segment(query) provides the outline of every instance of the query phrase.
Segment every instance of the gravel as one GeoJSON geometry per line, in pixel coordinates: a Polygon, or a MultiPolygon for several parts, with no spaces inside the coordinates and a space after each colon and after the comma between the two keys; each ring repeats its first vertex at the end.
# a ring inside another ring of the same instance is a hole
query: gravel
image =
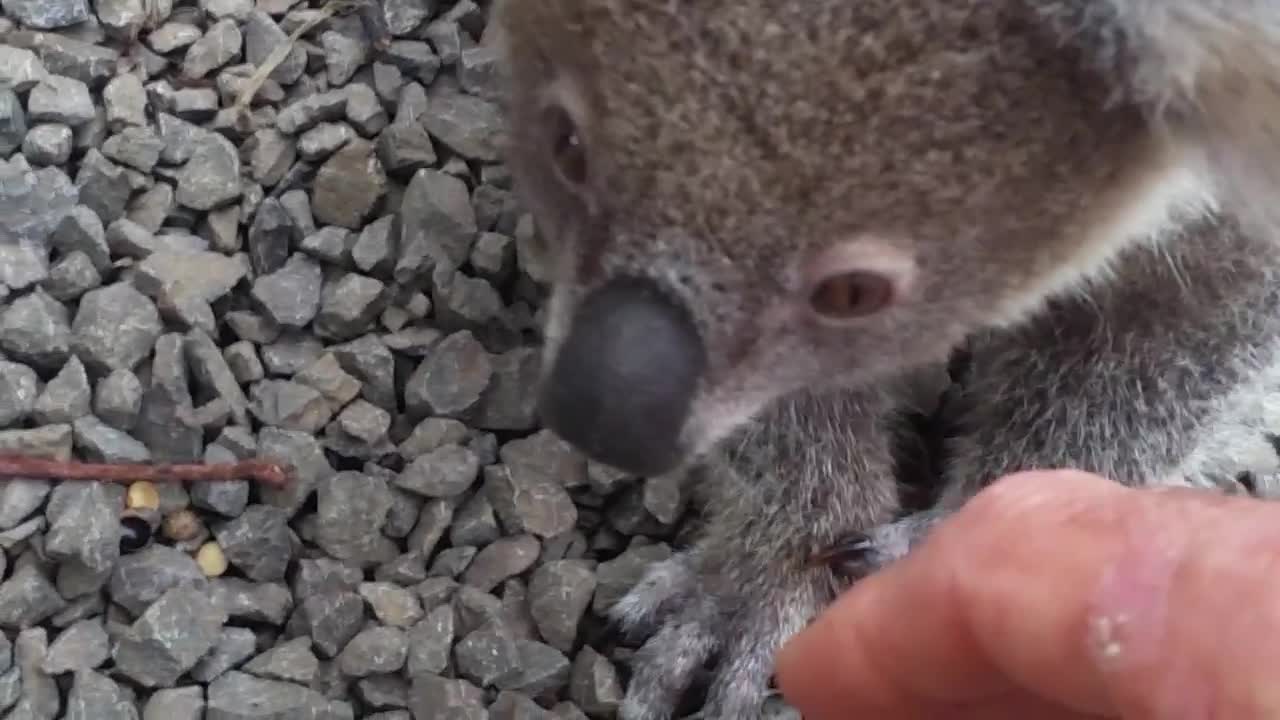
{"type": "Polygon", "coordinates": [[[519,718],[614,718],[634,647],[610,633],[602,615],[651,562],[669,556],[687,512],[678,484],[626,477],[588,462],[537,423],[534,407],[547,264],[499,157],[504,134],[495,81],[500,68],[481,6],[470,0],[383,0],[390,42],[374,44],[357,13],[332,17],[302,34],[244,108],[235,103],[258,67],[323,6],[322,0],[158,0],[0,0],[0,448],[0,452],[101,461],[216,462],[263,457],[292,464],[297,480],[282,490],[235,482],[157,488],[158,507],[127,506],[125,487],[17,479],[0,481],[0,717],[160,720],[519,718]],[[221,576],[195,559],[209,542],[228,563],[221,576]]]}

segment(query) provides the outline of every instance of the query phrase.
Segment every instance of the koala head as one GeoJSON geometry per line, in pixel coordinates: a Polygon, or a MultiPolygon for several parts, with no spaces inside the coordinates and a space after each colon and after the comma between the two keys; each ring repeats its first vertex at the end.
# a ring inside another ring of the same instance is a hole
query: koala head
{"type": "Polygon", "coordinates": [[[941,360],[967,333],[1021,317],[1052,289],[1067,286],[1107,258],[1108,233],[1096,230],[1131,220],[1133,197],[1169,180],[1166,145],[1154,142],[1140,111],[1109,102],[1110,87],[1014,0],[506,0],[498,12],[508,66],[509,161],[517,186],[555,260],[540,411],[549,427],[599,461],[640,474],[663,473],[691,460],[788,392],[876,382],[921,363],[941,360]]]}

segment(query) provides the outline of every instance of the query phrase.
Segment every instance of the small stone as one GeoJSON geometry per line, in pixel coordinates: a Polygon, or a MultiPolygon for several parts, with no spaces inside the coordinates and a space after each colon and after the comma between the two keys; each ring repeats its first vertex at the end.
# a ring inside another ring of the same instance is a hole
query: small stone
{"type": "Polygon", "coordinates": [[[433,351],[414,372],[406,383],[405,400],[407,412],[416,416],[432,415],[465,419],[478,404],[492,379],[492,364],[489,354],[470,331],[463,330],[450,335],[438,343],[433,351]]]}
{"type": "Polygon", "coordinates": [[[75,673],[66,705],[65,720],[137,720],[137,712],[129,694],[114,681],[105,675],[88,669],[82,669],[75,673]]]}
{"type": "Polygon", "coordinates": [[[476,480],[480,468],[479,458],[470,450],[460,445],[450,444],[426,453],[415,459],[396,479],[396,486],[429,497],[454,498],[466,491],[476,480]]]}
{"type": "Polygon", "coordinates": [[[153,303],[127,284],[119,283],[88,292],[82,298],[71,328],[71,348],[90,370],[100,373],[132,369],[150,352],[163,329],[158,311],[153,303]]]}
{"type": "Polygon", "coordinates": [[[531,567],[537,561],[541,547],[539,541],[531,535],[520,535],[496,540],[479,552],[468,566],[461,579],[464,583],[485,591],[491,590],[507,579],[519,575],[531,567]]]}
{"type": "Polygon", "coordinates": [[[32,89],[27,103],[28,117],[35,122],[48,122],[59,123],[74,127],[82,125],[94,119],[95,113],[93,101],[87,86],[79,80],[59,75],[48,75],[32,89]]]}
{"type": "Polygon", "coordinates": [[[225,65],[240,55],[242,42],[241,32],[235,20],[227,18],[214,22],[202,37],[188,48],[183,64],[183,73],[189,78],[201,78],[216,69],[225,65]]]}
{"type": "Polygon", "coordinates": [[[306,161],[321,161],[327,158],[356,136],[355,131],[348,124],[341,122],[321,122],[302,133],[298,140],[297,147],[299,155],[306,161]]]}
{"type": "Polygon", "coordinates": [[[559,484],[538,473],[521,471],[520,466],[492,465],[484,468],[484,491],[507,532],[527,532],[542,538],[553,537],[571,529],[578,520],[578,511],[567,491],[559,484]]]}
{"type": "Polygon", "coordinates": [[[37,479],[12,479],[0,484],[0,532],[11,530],[26,520],[39,508],[43,505],[51,488],[49,481],[37,479]]]}
{"type": "Polygon", "coordinates": [[[387,190],[387,177],[375,154],[373,144],[361,138],[354,138],[332,155],[321,167],[315,179],[313,204],[318,222],[358,230],[387,190]]]}
{"type": "Polygon", "coordinates": [[[117,429],[89,414],[74,421],[73,426],[75,446],[87,460],[94,462],[116,463],[123,462],[145,463],[151,460],[150,452],[146,446],[125,432],[117,429]]]}
{"type": "Polygon", "coordinates": [[[9,578],[0,584],[0,627],[22,630],[34,626],[64,608],[66,604],[52,583],[34,564],[17,565],[9,578]]]}
{"type": "Polygon", "coordinates": [[[83,0],[4,0],[2,5],[5,15],[28,27],[39,30],[53,30],[73,26],[88,20],[91,16],[88,3],[83,0]]]}
{"type": "Polygon", "coordinates": [[[99,667],[110,657],[109,639],[99,619],[85,619],[74,623],[61,632],[51,645],[42,663],[42,670],[51,675],[55,675],[82,670],[89,670],[99,667]]]}
{"type": "Polygon", "coordinates": [[[572,666],[569,690],[569,696],[584,712],[593,717],[614,717],[623,699],[623,691],[616,670],[610,662],[589,646],[584,646],[577,655],[572,666]]]}
{"type": "Polygon", "coordinates": [[[344,435],[370,447],[376,447],[385,441],[391,422],[390,414],[365,400],[357,400],[342,410],[337,419],[337,424],[344,435]]]}
{"type": "Polygon", "coordinates": [[[134,74],[122,74],[110,79],[103,91],[103,102],[105,109],[105,119],[109,129],[120,130],[128,126],[144,127],[148,124],[147,115],[147,96],[141,81],[134,74]]]}
{"type": "Polygon", "coordinates": [[[128,431],[135,425],[141,406],[143,391],[141,383],[133,372],[126,369],[119,369],[111,372],[99,381],[94,400],[94,414],[108,424],[120,430],[128,431]]]}
{"type": "Polygon", "coordinates": [[[185,587],[174,587],[167,591],[142,614],[140,618],[121,635],[111,653],[118,671],[144,687],[172,687],[180,676],[191,669],[220,640],[226,616],[220,608],[213,604],[204,592],[185,587]]]}
{"type": "Polygon", "coordinates": [[[249,393],[251,413],[262,422],[278,428],[314,434],[320,431],[332,418],[332,409],[324,396],[314,389],[296,382],[279,380],[264,380],[252,386],[249,393]]]}
{"type": "Polygon", "coordinates": [[[255,505],[249,507],[238,517],[214,529],[215,537],[231,563],[241,570],[248,578],[261,582],[282,580],[293,552],[288,523],[288,514],[283,510],[265,505],[255,505]]]}
{"type": "Polygon", "coordinates": [[[364,622],[364,602],[357,594],[349,592],[339,592],[308,596],[298,607],[296,615],[301,618],[301,627],[307,630],[316,648],[324,658],[334,658],[360,630],[364,622]]]}
{"type": "Polygon", "coordinates": [[[320,309],[322,274],[319,264],[304,254],[294,253],[278,271],[258,277],[253,286],[253,298],[263,312],[275,322],[286,327],[303,327],[309,323],[320,309]]]}
{"type": "Polygon", "coordinates": [[[13,359],[44,370],[55,370],[62,367],[68,360],[72,338],[72,329],[68,321],[68,313],[64,306],[43,292],[36,291],[16,299],[0,310],[0,348],[13,359]]]}
{"type": "Polygon", "coordinates": [[[241,196],[240,162],[238,151],[230,142],[218,135],[210,133],[200,137],[191,156],[178,175],[177,201],[182,205],[195,210],[208,211],[234,201],[241,196]]]}
{"type": "Polygon", "coordinates": [[[16,424],[29,416],[34,408],[38,392],[38,377],[32,369],[19,363],[0,361],[0,427],[16,424]]]}
{"type": "Polygon", "coordinates": [[[384,7],[388,29],[394,36],[407,36],[427,20],[438,12],[439,4],[436,0],[389,0],[384,7]]]}
{"type": "Polygon", "coordinates": [[[205,714],[204,688],[197,686],[185,686],[177,688],[160,689],[150,695],[142,711],[142,720],[204,720],[205,714]]]}
{"type": "Polygon", "coordinates": [[[397,672],[404,666],[408,652],[408,642],[404,631],[398,628],[381,626],[363,630],[350,640],[337,658],[343,673],[351,677],[365,677],[375,674],[397,672]]]}
{"type": "Polygon", "coordinates": [[[83,366],[79,359],[72,356],[54,378],[50,380],[36,401],[33,410],[33,418],[40,425],[70,422],[89,414],[92,392],[83,366]]]}
{"type": "Polygon", "coordinates": [[[447,260],[454,268],[466,261],[477,230],[475,214],[466,186],[461,180],[431,169],[423,169],[416,173],[405,192],[401,222],[400,258],[395,269],[395,279],[403,284],[430,272],[442,261],[447,260]]]}
{"type": "Polygon", "coordinates": [[[146,39],[147,44],[157,53],[166,54],[188,47],[201,38],[203,34],[198,26],[185,22],[171,21],[165,23],[148,35],[146,39]]]}
{"type": "Polygon", "coordinates": [[[482,687],[508,684],[518,679],[521,673],[519,650],[515,638],[507,627],[497,622],[490,622],[462,638],[454,648],[454,657],[458,675],[482,687]]]}
{"type": "Polygon", "coordinates": [[[101,23],[109,32],[117,37],[130,38],[135,37],[145,20],[146,13],[141,0],[98,0],[94,5],[101,23]]]}
{"type": "Polygon", "coordinates": [[[423,618],[423,610],[419,600],[411,591],[388,583],[378,582],[366,582],[359,585],[358,592],[366,600],[378,621],[387,626],[405,628],[413,625],[423,618]]]}
{"type": "Polygon", "coordinates": [[[387,215],[366,225],[359,235],[354,244],[350,246],[350,260],[364,273],[380,276],[388,276],[396,260],[396,248],[398,241],[399,229],[394,215],[387,215]]]}
{"type": "Polygon", "coordinates": [[[205,588],[206,582],[194,560],[186,554],[171,547],[156,544],[121,558],[117,563],[110,580],[108,591],[113,601],[135,615],[140,614],[168,590],[175,587],[190,587],[205,588]]]}
{"type": "Polygon", "coordinates": [[[348,87],[348,100],[346,108],[346,116],[350,123],[362,134],[367,137],[377,136],[387,126],[388,120],[385,110],[375,91],[365,83],[354,83],[348,87]]]}
{"type": "Polygon", "coordinates": [[[318,335],[325,338],[339,341],[352,339],[366,330],[386,305],[388,298],[387,288],[383,283],[375,279],[355,273],[348,273],[335,282],[325,286],[316,318],[315,328],[318,335]]]}
{"type": "Polygon", "coordinates": [[[423,124],[432,136],[463,157],[480,162],[497,162],[501,160],[503,146],[505,142],[505,127],[499,106],[492,101],[454,91],[437,93],[431,97],[430,111],[423,117],[423,124]]]}
{"type": "Polygon", "coordinates": [[[243,579],[218,577],[209,583],[209,593],[214,602],[225,611],[232,620],[283,625],[289,611],[293,606],[291,594],[285,586],[278,583],[252,583],[243,579]]]}
{"type": "Polygon", "coordinates": [[[318,489],[318,510],[316,543],[333,558],[361,565],[373,565],[390,559],[399,554],[395,544],[380,533],[393,502],[386,480],[379,477],[351,472],[343,472],[320,482],[318,489]]]}
{"type": "Polygon", "coordinates": [[[70,157],[73,146],[73,137],[71,127],[58,123],[45,123],[31,128],[27,133],[23,142],[22,150],[28,161],[36,165],[59,165],[65,163],[70,157]]]}
{"type": "MultiPolygon", "coordinates": [[[[36,54],[28,49],[5,45],[0,47],[0,85],[19,93],[26,93],[47,76],[48,72],[36,54]]],[[[2,5],[8,13],[8,3],[2,5]]]]}
{"type": "Polygon", "coordinates": [[[561,651],[567,653],[573,649],[579,627],[596,589],[596,578],[590,567],[585,561],[571,560],[562,560],[544,564],[534,572],[529,585],[529,611],[542,638],[561,651]]]}
{"type": "Polygon", "coordinates": [[[322,33],[320,39],[324,54],[328,80],[331,86],[338,87],[345,85],[352,77],[358,68],[367,61],[369,50],[368,45],[353,38],[331,30],[322,33]]]}
{"type": "Polygon", "coordinates": [[[50,268],[49,275],[43,286],[44,290],[53,298],[61,302],[68,302],[77,300],[87,292],[101,285],[101,277],[89,256],[79,251],[74,251],[60,259],[50,268]]]}
{"type": "Polygon", "coordinates": [[[276,718],[322,718],[336,720],[353,717],[350,706],[338,701],[331,701],[315,690],[298,684],[260,678],[238,671],[231,671],[222,675],[209,685],[206,717],[210,720],[240,720],[276,718]]]}
{"type": "Polygon", "coordinates": [[[164,145],[163,141],[150,129],[145,127],[127,127],[110,137],[102,144],[101,151],[104,156],[120,164],[149,174],[159,161],[164,145]]]}
{"type": "Polygon", "coordinates": [[[207,683],[238,666],[255,653],[257,638],[251,629],[236,627],[224,627],[220,639],[215,645],[189,672],[191,678],[203,683],[207,683]]]}
{"type": "Polygon", "coordinates": [[[254,133],[247,146],[250,153],[250,168],[253,178],[263,186],[272,187],[279,183],[293,164],[297,156],[297,143],[274,127],[262,129],[254,133]]]}
{"type": "Polygon", "coordinates": [[[244,671],[263,678],[308,684],[314,680],[319,668],[319,662],[311,649],[311,639],[306,637],[299,637],[276,646],[257,656],[243,666],[244,671]]]}
{"type": "MultiPolygon", "coordinates": [[[[261,66],[267,58],[281,47],[289,43],[288,36],[267,13],[255,9],[249,14],[243,30],[244,38],[245,61],[256,66],[261,66]]],[[[284,86],[293,85],[306,70],[307,54],[303,48],[294,46],[288,53],[283,61],[270,73],[269,77],[284,86]]]]}

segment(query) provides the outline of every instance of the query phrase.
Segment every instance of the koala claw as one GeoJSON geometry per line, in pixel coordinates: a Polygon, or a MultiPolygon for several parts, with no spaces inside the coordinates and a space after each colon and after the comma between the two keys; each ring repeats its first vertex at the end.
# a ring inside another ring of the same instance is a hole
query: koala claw
{"type": "Polygon", "coordinates": [[[930,510],[909,515],[862,532],[849,534],[816,556],[815,561],[825,563],[837,576],[850,579],[860,577],[883,568],[907,555],[947,514],[942,510],[930,510]]]}
{"type": "Polygon", "coordinates": [[[704,720],[752,720],[766,717],[775,653],[788,637],[801,629],[817,612],[820,587],[814,582],[791,576],[792,588],[763,571],[749,573],[731,572],[705,567],[695,549],[652,566],[640,582],[609,611],[612,618],[627,634],[642,628],[657,628],[633,657],[632,677],[618,716],[621,720],[667,720],[674,717],[682,699],[709,659],[719,656],[701,715],[704,720]],[[752,577],[748,584],[738,584],[733,578],[752,577]]]}

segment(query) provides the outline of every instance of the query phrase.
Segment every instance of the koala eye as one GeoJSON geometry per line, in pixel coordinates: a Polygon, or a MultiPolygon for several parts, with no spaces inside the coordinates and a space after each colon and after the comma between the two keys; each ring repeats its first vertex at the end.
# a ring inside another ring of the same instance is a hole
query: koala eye
{"type": "Polygon", "coordinates": [[[854,271],[827,277],[816,286],[810,295],[809,302],[814,312],[828,320],[847,320],[866,316],[875,313],[889,304],[893,295],[893,282],[885,276],[865,271],[854,271]]]}
{"type": "Polygon", "coordinates": [[[577,127],[569,113],[563,107],[553,106],[547,110],[547,126],[549,130],[549,140],[552,159],[556,169],[563,181],[572,187],[576,188],[586,184],[588,170],[586,155],[577,127]]]}

